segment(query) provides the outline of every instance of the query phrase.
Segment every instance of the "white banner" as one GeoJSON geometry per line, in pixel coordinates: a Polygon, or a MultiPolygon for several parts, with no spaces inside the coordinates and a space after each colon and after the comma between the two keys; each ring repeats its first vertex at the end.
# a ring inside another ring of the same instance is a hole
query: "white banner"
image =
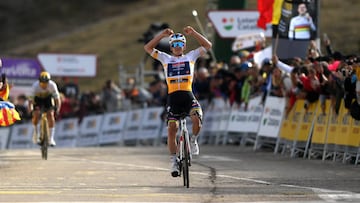
{"type": "Polygon", "coordinates": [[[63,119],[59,121],[56,123],[55,140],[57,145],[55,146],[60,147],[75,147],[76,145],[76,140],[79,133],[79,131],[78,118],[66,118],[68,119],[63,119]]]}
{"type": "MultiPolygon", "coordinates": [[[[215,11],[217,10],[208,12],[208,16],[210,20],[214,26],[218,34],[223,38],[235,38],[240,35],[252,33],[257,33],[265,31],[257,26],[257,21],[259,17],[259,12],[254,10],[254,11],[245,10],[231,11],[215,11]]],[[[272,29],[270,23],[266,29],[265,36],[270,37],[272,36],[272,29]]]]}
{"type": "Polygon", "coordinates": [[[102,123],[103,115],[93,115],[89,116],[85,116],[80,125],[80,133],[76,141],[77,146],[93,146],[98,145],[98,139],[100,132],[102,123]]]}
{"type": "Polygon", "coordinates": [[[160,129],[162,122],[161,115],[164,110],[164,108],[162,107],[156,107],[152,108],[148,108],[142,113],[144,114],[141,131],[140,131],[139,135],[139,139],[145,139],[152,138],[154,139],[159,137],[160,129]]]}
{"type": "Polygon", "coordinates": [[[116,143],[120,141],[121,141],[124,132],[126,121],[127,116],[127,112],[117,112],[113,113],[109,113],[105,114],[102,126],[102,130],[101,134],[99,138],[99,143],[102,144],[116,143]]]}
{"type": "Polygon", "coordinates": [[[214,129],[213,128],[215,122],[214,121],[214,113],[212,109],[210,108],[209,108],[204,112],[202,128],[201,133],[206,134],[209,132],[212,133],[214,129]]]}
{"type": "Polygon", "coordinates": [[[97,59],[96,55],[86,54],[58,54],[40,53],[38,55],[38,59],[46,71],[55,76],[65,76],[88,77],[92,77],[96,76],[97,59]]]}
{"type": "Polygon", "coordinates": [[[260,104],[261,100],[261,96],[259,96],[249,100],[248,109],[249,110],[245,111],[244,106],[238,107],[235,104],[232,109],[230,118],[228,126],[228,131],[233,132],[242,132],[257,133],[259,129],[259,125],[261,120],[261,118],[263,111],[263,106],[260,104]]]}
{"type": "Polygon", "coordinates": [[[254,33],[241,35],[237,36],[232,45],[232,51],[235,52],[236,52],[242,49],[250,48],[256,46],[257,43],[261,43],[261,44],[265,42],[265,36],[263,32],[259,32],[261,33],[254,33]]]}
{"type": "Polygon", "coordinates": [[[263,114],[261,119],[260,128],[258,134],[258,136],[277,138],[281,127],[281,123],[284,112],[285,106],[286,101],[285,98],[269,96],[267,96],[265,103],[263,114]]]}
{"type": "Polygon", "coordinates": [[[0,128],[0,150],[5,149],[7,148],[7,144],[10,131],[10,127],[4,127],[0,128]]]}
{"type": "Polygon", "coordinates": [[[264,49],[255,53],[254,54],[254,62],[261,66],[263,61],[265,58],[270,59],[272,58],[272,46],[269,46],[264,49]]]}
{"type": "Polygon", "coordinates": [[[214,98],[209,106],[212,112],[210,115],[212,124],[210,127],[210,132],[218,132],[223,131],[227,129],[228,119],[229,121],[230,111],[227,109],[230,109],[229,104],[222,98],[214,98]]]}
{"type": "Polygon", "coordinates": [[[222,110],[221,110],[219,123],[218,130],[219,131],[226,131],[228,127],[230,117],[231,113],[231,107],[227,105],[225,106],[224,106],[222,110]]]}
{"type": "Polygon", "coordinates": [[[128,112],[127,120],[126,125],[126,129],[124,135],[123,140],[137,140],[138,137],[140,132],[141,132],[142,123],[143,113],[143,109],[135,109],[137,110],[132,110],[128,112]]]}
{"type": "Polygon", "coordinates": [[[9,149],[16,149],[27,148],[31,148],[35,146],[36,145],[32,143],[33,127],[34,126],[30,123],[26,123],[28,124],[17,124],[12,126],[10,137],[9,149]]]}

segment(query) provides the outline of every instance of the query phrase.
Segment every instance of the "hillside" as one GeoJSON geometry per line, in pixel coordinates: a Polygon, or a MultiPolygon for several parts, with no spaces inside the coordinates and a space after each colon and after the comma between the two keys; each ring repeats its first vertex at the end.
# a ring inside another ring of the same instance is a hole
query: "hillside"
{"type": "Polygon", "coordinates": [[[79,80],[82,90],[88,89],[95,90],[100,89],[106,79],[111,79],[118,81],[119,74],[118,69],[119,63],[128,68],[128,72],[133,72],[145,55],[143,48],[143,43],[137,42],[144,32],[147,30],[151,23],[158,22],[167,22],[175,31],[180,31],[182,27],[188,24],[196,27],[196,23],[192,14],[192,9],[197,9],[200,14],[205,14],[206,0],[193,1],[189,0],[178,1],[172,1],[158,0],[156,1],[142,1],[141,4],[135,3],[126,9],[126,13],[102,20],[93,24],[76,29],[71,32],[41,40],[35,43],[31,43],[30,46],[24,46],[10,51],[11,55],[34,57],[40,52],[63,53],[93,53],[98,55],[98,69],[96,78],[88,78],[79,80]]]}
{"type": "MultiPolygon", "coordinates": [[[[174,1],[160,0],[148,1],[144,0],[130,1],[121,1],[126,3],[121,4],[111,3],[116,1],[107,0],[108,4],[100,9],[102,10],[92,13],[91,11],[94,7],[89,6],[90,10],[83,11],[75,18],[74,22],[67,18],[67,26],[64,26],[59,20],[55,21],[53,17],[51,22],[43,23],[48,27],[30,32],[33,34],[22,35],[18,32],[18,43],[13,43],[13,46],[2,50],[2,56],[34,57],[39,53],[43,52],[60,53],[89,53],[98,55],[98,69],[96,78],[84,78],[79,80],[81,86],[81,90],[99,90],[106,79],[119,80],[119,65],[123,65],[130,72],[134,72],[145,55],[143,48],[143,43],[138,41],[151,23],[158,22],[166,22],[176,31],[180,31],[184,25],[191,25],[196,28],[198,27],[191,12],[194,8],[198,11],[201,22],[206,22],[206,8],[208,1],[204,0],[190,0],[174,1]],[[84,18],[84,16],[89,16],[86,21],[78,20],[84,18]]],[[[357,33],[359,14],[356,9],[360,7],[360,1],[353,0],[341,1],[326,0],[321,2],[320,23],[320,33],[327,33],[332,40],[334,48],[349,53],[360,52],[360,38],[357,33]]],[[[248,1],[248,9],[256,9],[256,0],[248,1]]]]}

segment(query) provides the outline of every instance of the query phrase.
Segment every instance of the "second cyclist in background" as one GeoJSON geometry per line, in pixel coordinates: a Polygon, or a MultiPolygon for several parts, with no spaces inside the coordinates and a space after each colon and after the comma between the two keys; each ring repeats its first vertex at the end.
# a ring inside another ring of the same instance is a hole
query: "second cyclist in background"
{"type": "Polygon", "coordinates": [[[51,78],[50,74],[47,72],[40,72],[39,80],[33,83],[29,103],[29,109],[32,114],[32,121],[34,129],[33,142],[40,143],[39,133],[40,129],[38,124],[39,122],[41,109],[47,112],[47,116],[50,134],[49,143],[51,147],[56,145],[54,137],[55,133],[55,117],[54,112],[58,113],[60,109],[61,102],[59,93],[57,85],[51,78]]]}
{"type": "Polygon", "coordinates": [[[194,68],[196,60],[201,56],[205,55],[207,51],[211,49],[212,45],[207,39],[196,31],[191,26],[187,26],[182,30],[186,36],[190,36],[196,39],[200,46],[196,49],[184,54],[186,47],[186,37],[181,33],[174,33],[173,29],[167,28],[157,35],[144,46],[145,51],[155,59],[159,60],[162,63],[166,79],[168,90],[167,112],[168,132],[168,148],[171,155],[171,161],[172,165],[171,169],[171,173],[173,177],[179,176],[179,169],[177,161],[177,147],[176,136],[179,126],[179,115],[183,113],[189,114],[192,122],[192,134],[190,142],[192,154],[197,156],[199,153],[199,149],[197,139],[202,123],[202,108],[192,92],[192,86],[194,74],[194,68]],[[163,38],[168,38],[172,55],[160,51],[155,48],[163,38]]]}

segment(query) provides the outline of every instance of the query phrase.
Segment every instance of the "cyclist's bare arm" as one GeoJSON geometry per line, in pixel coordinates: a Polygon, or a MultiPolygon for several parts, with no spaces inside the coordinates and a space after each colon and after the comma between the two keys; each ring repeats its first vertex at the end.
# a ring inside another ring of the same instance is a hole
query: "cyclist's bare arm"
{"type": "Polygon", "coordinates": [[[61,104],[61,102],[60,97],[56,97],[58,98],[54,98],[56,108],[56,112],[58,115],[60,110],[61,104]]]}
{"type": "Polygon", "coordinates": [[[159,34],[157,35],[151,40],[146,44],[144,46],[144,50],[149,54],[151,54],[152,53],[154,48],[158,45],[161,39],[165,37],[169,37],[170,35],[174,33],[172,29],[168,28],[164,30],[159,34]]]}
{"type": "Polygon", "coordinates": [[[198,42],[201,46],[203,46],[206,50],[210,50],[212,47],[212,43],[202,35],[196,31],[193,27],[189,26],[187,26],[182,30],[184,30],[184,34],[187,35],[194,37],[198,42]]]}
{"type": "Polygon", "coordinates": [[[28,103],[28,111],[30,114],[33,110],[33,97],[30,97],[28,103]]]}

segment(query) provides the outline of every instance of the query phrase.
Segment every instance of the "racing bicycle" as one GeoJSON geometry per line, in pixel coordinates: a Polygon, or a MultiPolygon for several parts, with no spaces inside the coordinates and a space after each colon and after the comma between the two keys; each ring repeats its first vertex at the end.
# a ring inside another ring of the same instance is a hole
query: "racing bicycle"
{"type": "Polygon", "coordinates": [[[191,152],[190,141],[189,133],[186,124],[186,117],[189,115],[184,113],[180,115],[179,124],[180,124],[179,129],[180,135],[179,133],[178,140],[178,161],[180,174],[179,177],[183,176],[183,183],[188,189],[190,185],[189,172],[189,168],[191,165],[192,156],[191,152]]]}

